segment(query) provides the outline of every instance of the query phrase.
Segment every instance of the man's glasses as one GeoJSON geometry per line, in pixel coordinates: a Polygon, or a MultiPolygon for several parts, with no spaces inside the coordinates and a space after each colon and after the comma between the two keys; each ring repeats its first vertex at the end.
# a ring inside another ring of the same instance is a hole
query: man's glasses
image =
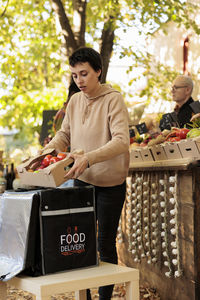
{"type": "Polygon", "coordinates": [[[175,90],[175,91],[181,88],[186,88],[188,86],[177,86],[175,85],[171,87],[171,90],[175,90]]]}

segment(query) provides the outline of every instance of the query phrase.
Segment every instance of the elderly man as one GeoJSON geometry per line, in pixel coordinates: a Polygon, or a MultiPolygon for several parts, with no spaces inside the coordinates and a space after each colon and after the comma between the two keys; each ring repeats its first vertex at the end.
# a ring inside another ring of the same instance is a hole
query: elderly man
{"type": "Polygon", "coordinates": [[[194,101],[191,96],[193,89],[193,82],[191,78],[191,77],[184,75],[180,75],[173,81],[172,88],[172,95],[173,99],[176,103],[176,105],[174,111],[176,112],[178,120],[180,127],[184,127],[184,125],[190,122],[192,115],[193,112],[191,106],[190,108],[190,104],[194,102],[194,101]]]}

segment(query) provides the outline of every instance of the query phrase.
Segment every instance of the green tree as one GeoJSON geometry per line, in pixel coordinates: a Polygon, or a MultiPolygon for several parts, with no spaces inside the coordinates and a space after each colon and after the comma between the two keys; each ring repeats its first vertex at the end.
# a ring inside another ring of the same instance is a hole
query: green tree
{"type": "MultiPolygon", "coordinates": [[[[136,27],[140,33],[151,34],[156,30],[163,27],[163,25],[172,20],[179,25],[182,24],[186,26],[186,28],[193,27],[196,32],[200,34],[200,29],[195,22],[190,16],[197,6],[185,0],[168,0],[164,1],[138,0],[133,1],[127,0],[118,1],[120,0],[89,0],[75,0],[71,1],[65,0],[51,0],[53,5],[54,10],[61,27],[64,40],[63,44],[66,50],[67,56],[80,46],[84,46],[86,43],[86,36],[89,35],[90,44],[99,43],[99,50],[103,59],[103,71],[102,82],[105,82],[110,59],[114,50],[115,51],[117,47],[123,49],[123,45],[120,45],[120,40],[115,34],[116,30],[120,27],[124,28],[124,32],[133,26],[136,27]]],[[[133,36],[133,43],[137,42],[133,36]]],[[[133,50],[130,54],[134,54],[133,50]]]]}
{"type": "MultiPolygon", "coordinates": [[[[198,34],[200,30],[195,23],[189,16],[196,7],[188,1],[178,0],[153,1],[149,0],[64,0],[1,0],[0,23],[1,30],[0,41],[0,89],[3,93],[1,97],[0,106],[1,111],[0,118],[0,125],[19,129],[18,136],[30,143],[35,138],[35,133],[39,133],[42,120],[42,110],[47,109],[53,109],[60,108],[67,96],[66,83],[67,66],[68,56],[78,47],[86,45],[98,48],[103,58],[103,73],[102,82],[105,82],[110,60],[113,54],[120,52],[124,55],[132,56],[135,63],[139,62],[137,42],[134,37],[132,38],[134,47],[125,50],[120,43],[120,38],[116,35],[118,27],[127,31],[134,26],[142,34],[148,35],[160,28],[168,21],[173,20],[177,25],[184,24],[187,28],[192,26],[198,34]]],[[[150,59],[146,62],[149,66],[150,59]]]]}
{"type": "Polygon", "coordinates": [[[42,112],[46,109],[56,109],[61,106],[67,96],[66,88],[62,82],[61,56],[60,51],[60,38],[56,33],[56,28],[53,11],[48,1],[10,1],[4,14],[0,19],[1,26],[0,47],[0,55],[1,63],[0,70],[1,78],[0,87],[3,94],[1,97],[1,112],[0,125],[4,127],[15,128],[19,129],[19,133],[15,138],[20,138],[29,143],[33,141],[35,137],[35,132],[39,134],[42,121],[42,112]]]}

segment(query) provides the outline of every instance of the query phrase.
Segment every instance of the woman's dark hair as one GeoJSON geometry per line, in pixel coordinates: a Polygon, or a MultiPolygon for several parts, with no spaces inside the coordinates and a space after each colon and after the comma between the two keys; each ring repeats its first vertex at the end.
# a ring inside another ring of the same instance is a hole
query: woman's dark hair
{"type": "MultiPolygon", "coordinates": [[[[102,66],[102,62],[100,54],[92,48],[88,47],[81,47],[73,52],[73,53],[69,58],[69,62],[70,66],[74,67],[75,65],[79,63],[83,63],[88,62],[90,65],[96,72],[100,70],[102,71],[102,66]]],[[[101,73],[98,78],[100,82],[102,72],[101,73]]]]}
{"type": "Polygon", "coordinates": [[[69,84],[68,93],[67,102],[68,102],[72,95],[75,94],[75,93],[80,91],[80,90],[75,83],[72,77],[71,76],[70,86],[69,84]]]}

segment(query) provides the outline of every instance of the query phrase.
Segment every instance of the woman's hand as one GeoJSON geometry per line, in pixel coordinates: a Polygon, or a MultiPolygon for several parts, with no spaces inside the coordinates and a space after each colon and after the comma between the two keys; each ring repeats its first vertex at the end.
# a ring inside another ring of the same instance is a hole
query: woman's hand
{"type": "Polygon", "coordinates": [[[78,154],[70,153],[68,156],[68,158],[72,158],[74,161],[74,163],[70,170],[68,171],[64,177],[66,180],[71,179],[75,179],[79,177],[85,170],[88,166],[88,160],[85,154],[78,154]]]}

